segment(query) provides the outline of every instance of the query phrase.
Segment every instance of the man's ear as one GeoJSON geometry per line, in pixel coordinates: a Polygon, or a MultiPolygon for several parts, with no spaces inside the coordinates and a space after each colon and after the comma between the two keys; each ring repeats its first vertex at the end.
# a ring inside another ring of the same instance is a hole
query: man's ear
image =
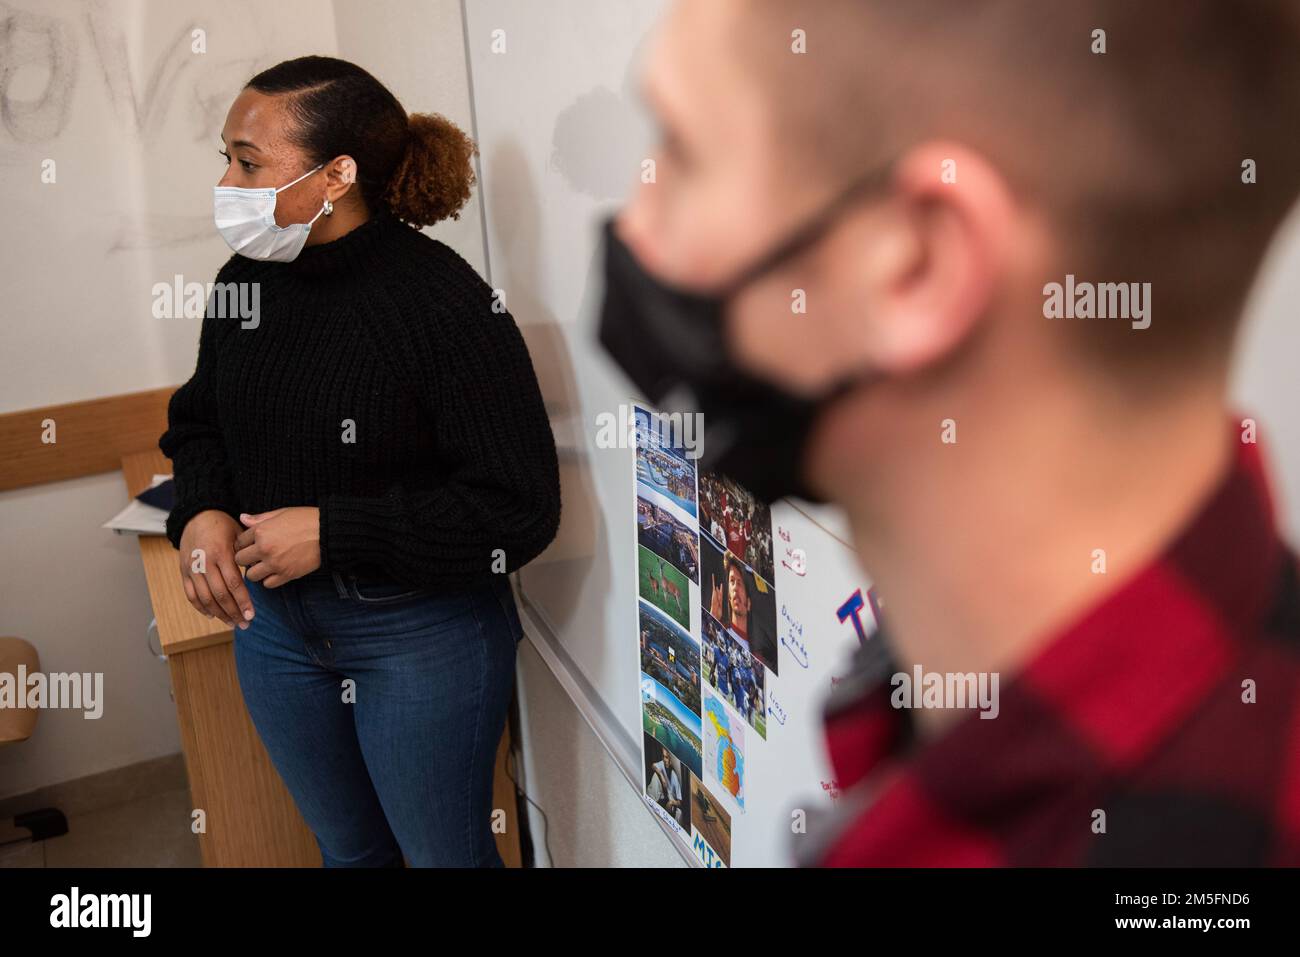
{"type": "Polygon", "coordinates": [[[989,309],[1006,266],[1006,245],[1014,214],[1014,202],[1003,176],[977,152],[957,143],[927,142],[906,151],[894,165],[893,200],[887,230],[901,230],[903,235],[880,239],[888,254],[878,253],[866,267],[873,273],[873,302],[869,317],[873,364],[882,372],[906,373],[941,361],[970,336],[989,309]]]}
{"type": "Polygon", "coordinates": [[[731,303],[726,315],[728,346],[740,365],[799,394],[817,395],[837,380],[859,374],[903,374],[937,362],[953,352],[987,314],[1008,266],[1008,243],[1019,212],[1000,173],[978,153],[960,144],[934,141],[920,144],[903,153],[893,164],[890,187],[854,206],[807,258],[754,283],[731,303]],[[792,319],[791,295],[810,286],[806,311],[792,319]]]}

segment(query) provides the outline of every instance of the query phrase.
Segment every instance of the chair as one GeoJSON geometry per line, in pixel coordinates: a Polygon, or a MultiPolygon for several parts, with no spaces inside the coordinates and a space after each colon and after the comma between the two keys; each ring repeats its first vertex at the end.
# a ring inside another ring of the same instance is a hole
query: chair
{"type": "MultiPolygon", "coordinates": [[[[39,655],[32,644],[18,637],[0,636],[0,676],[9,675],[18,694],[25,694],[25,685],[18,682],[20,667],[25,667],[25,675],[40,671],[39,655]]],[[[45,807],[15,815],[13,819],[14,826],[31,831],[30,841],[34,842],[65,834],[68,830],[66,818],[57,808],[45,807]]],[[[25,741],[32,736],[39,714],[39,709],[0,707],[0,747],[25,741]]],[[[18,838],[0,844],[5,846],[26,842],[30,838],[18,838]]]]}

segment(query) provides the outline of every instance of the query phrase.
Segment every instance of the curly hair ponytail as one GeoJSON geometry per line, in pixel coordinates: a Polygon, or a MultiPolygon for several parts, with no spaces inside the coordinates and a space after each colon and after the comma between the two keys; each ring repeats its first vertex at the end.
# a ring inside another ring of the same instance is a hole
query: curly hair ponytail
{"type": "Polygon", "coordinates": [[[389,181],[384,198],[397,217],[408,223],[420,226],[431,225],[447,218],[458,219],[460,210],[468,200],[475,178],[472,160],[478,148],[467,134],[441,114],[414,113],[408,116],[408,141],[404,155],[389,181]]]}
{"type": "Polygon", "coordinates": [[[338,156],[351,155],[357,163],[357,186],[368,209],[388,208],[400,219],[415,226],[428,226],[449,217],[457,219],[475,181],[472,160],[478,148],[462,130],[441,114],[408,114],[384,85],[361,67],[336,57],[305,56],[277,64],[254,77],[245,85],[266,94],[288,96],[287,111],[295,122],[290,135],[314,163],[325,163],[338,156]]]}

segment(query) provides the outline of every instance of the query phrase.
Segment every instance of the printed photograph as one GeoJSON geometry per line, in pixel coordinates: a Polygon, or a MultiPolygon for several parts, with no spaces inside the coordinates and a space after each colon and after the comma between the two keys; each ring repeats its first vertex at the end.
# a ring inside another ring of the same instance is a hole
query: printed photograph
{"type": "Polygon", "coordinates": [[[683,627],[689,629],[691,625],[690,614],[690,584],[686,575],[665,558],[639,544],[638,549],[639,596],[672,617],[683,627]]]}
{"type": "Polygon", "coordinates": [[[703,729],[705,780],[717,791],[732,801],[738,810],[743,812],[745,804],[745,790],[744,725],[734,719],[721,700],[709,692],[704,697],[703,729]]]}
{"type": "Polygon", "coordinates": [[[724,552],[707,537],[701,537],[701,572],[700,591],[703,610],[747,644],[752,655],[777,675],[778,646],[775,593],[763,580],[758,578],[732,554],[724,552]]]}
{"type": "Polygon", "coordinates": [[[685,630],[657,609],[641,601],[640,605],[640,655],[642,672],[653,677],[676,695],[697,716],[700,708],[700,650],[698,642],[685,630]]]}
{"type": "Polygon", "coordinates": [[[672,751],[649,734],[643,731],[644,779],[645,795],[652,800],[689,835],[691,827],[690,823],[688,783],[690,771],[672,751]]]}
{"type": "Polygon", "coordinates": [[[698,583],[699,544],[697,531],[679,519],[667,508],[653,501],[646,495],[638,494],[637,502],[638,543],[683,572],[693,582],[698,583]]]}
{"type": "Polygon", "coordinates": [[[693,830],[703,839],[726,868],[731,866],[731,839],[732,831],[731,814],[708,790],[699,776],[693,774],[690,781],[690,813],[693,830]]]}
{"type": "Polygon", "coordinates": [[[769,584],[774,584],[774,567],[771,510],[729,477],[701,470],[699,476],[699,528],[741,560],[769,584]]]}
{"type": "Polygon", "coordinates": [[[681,761],[696,775],[702,774],[701,720],[698,714],[691,712],[680,699],[651,676],[642,673],[641,688],[643,732],[681,761]]]}
{"type": "Polygon", "coordinates": [[[668,498],[687,515],[693,518],[697,517],[697,469],[694,461],[687,457],[686,447],[659,416],[637,406],[634,411],[636,423],[636,479],[648,488],[668,498]]]}
{"type": "Polygon", "coordinates": [[[748,643],[739,639],[706,612],[702,616],[702,670],[705,686],[727,702],[760,736],[766,739],[766,723],[764,690],[765,670],[761,662],[755,660],[749,650],[748,643]]]}

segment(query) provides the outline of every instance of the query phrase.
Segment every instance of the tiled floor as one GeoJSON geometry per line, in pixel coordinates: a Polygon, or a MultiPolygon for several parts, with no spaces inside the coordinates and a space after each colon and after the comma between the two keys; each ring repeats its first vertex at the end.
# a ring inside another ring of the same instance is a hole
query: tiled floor
{"type": "MultiPolygon", "coordinates": [[[[134,801],[68,817],[68,834],[37,843],[24,843],[0,848],[0,867],[202,867],[198,838],[189,829],[191,801],[188,789],[178,789],[144,797],[134,801]]],[[[23,832],[12,833],[6,829],[3,839],[20,836],[23,832]]]]}

